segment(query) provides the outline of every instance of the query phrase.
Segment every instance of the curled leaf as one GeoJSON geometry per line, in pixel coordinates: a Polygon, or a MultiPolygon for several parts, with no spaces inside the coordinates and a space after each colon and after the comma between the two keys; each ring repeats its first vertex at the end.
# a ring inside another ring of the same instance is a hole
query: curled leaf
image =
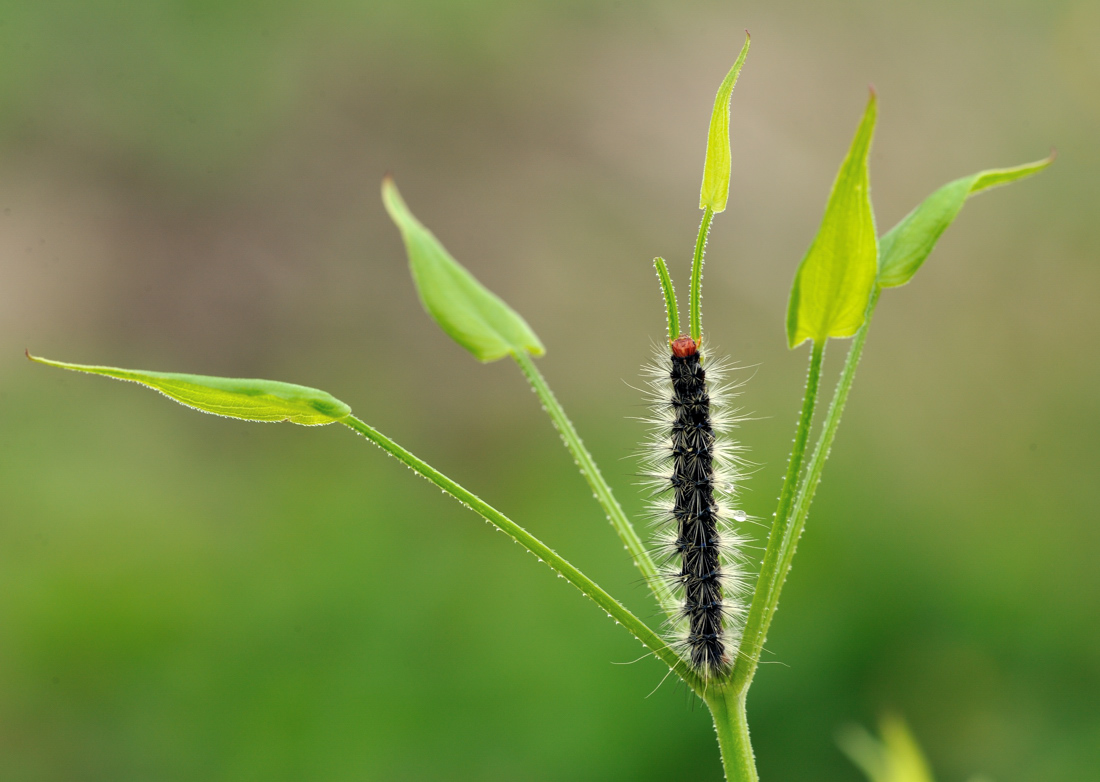
{"type": "Polygon", "coordinates": [[[250,421],[267,422],[288,422],[310,426],[339,422],[351,414],[351,407],[325,392],[308,387],[271,380],[226,378],[210,376],[146,371],[67,363],[33,356],[28,352],[27,357],[33,361],[53,367],[101,375],[145,385],[184,405],[203,412],[250,421]]]}
{"type": "Polygon", "coordinates": [[[448,335],[482,361],[490,362],[511,354],[523,352],[541,355],[546,351],[538,338],[521,316],[482,284],[453,258],[432,233],[415,218],[406,205],[391,178],[385,177],[382,188],[383,201],[390,216],[401,232],[405,244],[414,281],[424,307],[448,335]]]}
{"type": "Polygon", "coordinates": [[[750,47],[750,37],[746,30],[746,39],[734,64],[721,83],[715,99],[709,129],[699,208],[704,209],[709,206],[714,213],[723,212],[727,205],[731,174],[731,150],[729,126],[731,95],[750,47]]]}
{"type": "Polygon", "coordinates": [[[939,238],[956,217],[969,196],[1034,174],[1048,167],[1055,160],[1053,154],[1047,158],[1012,168],[990,169],[952,181],[934,192],[880,239],[880,266],[877,282],[882,287],[896,287],[908,283],[933,249],[939,238]]]}
{"type": "Polygon", "coordinates": [[[875,125],[877,110],[876,94],[872,91],[863,116],[848,153],[836,177],[819,231],[798,268],[792,286],[787,315],[788,344],[792,348],[808,339],[819,342],[831,337],[848,337],[853,335],[863,323],[865,310],[877,271],[877,245],[873,213],[870,199],[867,160],[875,125]]]}

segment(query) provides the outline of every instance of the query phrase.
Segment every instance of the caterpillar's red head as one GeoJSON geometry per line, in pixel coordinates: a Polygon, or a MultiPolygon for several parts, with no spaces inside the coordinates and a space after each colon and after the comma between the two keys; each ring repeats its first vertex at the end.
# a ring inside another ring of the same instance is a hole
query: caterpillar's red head
{"type": "Polygon", "coordinates": [[[684,335],[671,342],[671,347],[673,355],[679,358],[685,358],[696,354],[698,350],[698,344],[689,336],[684,335]]]}

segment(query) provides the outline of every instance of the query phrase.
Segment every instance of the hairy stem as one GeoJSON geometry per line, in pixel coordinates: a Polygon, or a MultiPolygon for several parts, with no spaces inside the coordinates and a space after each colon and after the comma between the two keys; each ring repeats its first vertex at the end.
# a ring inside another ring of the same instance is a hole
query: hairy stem
{"type": "Polygon", "coordinates": [[[702,338],[701,315],[701,297],[702,269],[706,244],[714,212],[709,205],[705,207],[697,238],[693,259],[689,298],[690,337],[698,344],[702,338]]]}
{"type": "Polygon", "coordinates": [[[708,692],[706,701],[711,711],[719,743],[724,771],[727,782],[758,782],[758,775],[748,729],[744,692],[738,693],[730,688],[719,691],[708,692]]]}
{"type": "Polygon", "coordinates": [[[543,377],[527,353],[517,353],[514,357],[521,370],[527,378],[593,492],[661,607],[671,617],[677,609],[671,598],[660,589],[660,580],[657,568],[647,549],[619,504],[591,455],[543,377]]]}
{"type": "Polygon", "coordinates": [[[790,523],[785,531],[779,574],[778,588],[781,588],[788,572],[816,490],[818,486],[836,434],[853,381],[870,325],[872,316],[882,289],[876,284],[873,289],[867,307],[863,324],[854,337],[843,367],[820,434],[809,462],[806,476],[799,488],[793,506],[790,523]]]}
{"type": "Polygon", "coordinates": [[[414,471],[480,515],[514,540],[576,587],[599,606],[613,619],[625,628],[657,657],[665,663],[694,690],[701,694],[704,685],[690,667],[660,636],[578,569],[519,525],[463,487],[356,417],[349,416],[340,422],[365,437],[414,471]]]}
{"type": "Polygon", "coordinates": [[[670,342],[677,339],[680,333],[679,314],[674,287],[664,259],[658,256],[654,261],[665,300],[668,329],[668,338],[670,342]]]}
{"type": "Polygon", "coordinates": [[[776,608],[785,572],[781,574],[782,548],[798,481],[800,475],[817,400],[824,354],[824,343],[815,342],[812,349],[804,397],[787,471],[774,517],[741,644],[731,677],[734,691],[743,695],[747,690],[757,667],[770,622],[776,608]]]}

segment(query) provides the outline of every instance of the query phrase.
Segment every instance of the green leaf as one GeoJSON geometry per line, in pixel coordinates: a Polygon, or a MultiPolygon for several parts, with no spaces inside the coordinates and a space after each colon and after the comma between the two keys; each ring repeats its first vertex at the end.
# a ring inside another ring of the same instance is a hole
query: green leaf
{"type": "Polygon", "coordinates": [[[434,235],[413,216],[402,199],[392,179],[387,177],[383,180],[382,197],[388,213],[401,232],[405,244],[414,281],[424,307],[449,336],[472,353],[479,361],[490,362],[508,355],[526,351],[541,356],[546,350],[524,319],[497,296],[486,288],[451,256],[434,235]]]}
{"type": "Polygon", "coordinates": [[[729,125],[731,95],[748,52],[751,39],[746,30],[746,38],[739,55],[734,64],[721,83],[716,96],[709,129],[699,208],[704,210],[708,205],[716,214],[724,211],[727,204],[731,174],[731,155],[729,125]]]}
{"type": "Polygon", "coordinates": [[[307,426],[328,424],[341,421],[351,414],[351,407],[323,391],[299,385],[270,380],[226,378],[209,376],[145,371],[67,363],[33,356],[27,352],[28,359],[50,366],[101,375],[145,385],[184,405],[203,412],[251,421],[270,422],[289,422],[307,426]]]}
{"type": "Polygon", "coordinates": [[[1056,156],[1052,153],[1048,158],[1016,167],[986,170],[951,182],[935,191],[880,239],[880,268],[877,283],[882,287],[895,287],[907,284],[931,252],[939,238],[956,217],[969,196],[1037,173],[1050,165],[1056,156]]]}
{"type": "Polygon", "coordinates": [[[848,726],[836,736],[840,747],[865,774],[870,782],[934,782],[927,760],[905,722],[899,716],[887,715],[880,722],[881,741],[859,726],[848,726]]]}
{"type": "Polygon", "coordinates": [[[877,245],[873,213],[870,200],[867,162],[877,114],[877,99],[873,90],[847,156],[836,177],[819,231],[797,270],[792,286],[787,316],[788,345],[792,348],[808,339],[820,342],[830,337],[848,337],[853,335],[863,323],[865,309],[877,271],[877,245]]]}

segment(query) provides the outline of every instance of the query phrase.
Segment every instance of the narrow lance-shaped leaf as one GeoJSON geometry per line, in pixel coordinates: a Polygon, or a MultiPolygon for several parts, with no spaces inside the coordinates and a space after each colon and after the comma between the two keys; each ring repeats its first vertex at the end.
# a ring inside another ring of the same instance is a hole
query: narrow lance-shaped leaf
{"type": "Polygon", "coordinates": [[[1051,164],[1056,156],[1052,155],[1045,159],[1011,168],[991,169],[952,181],[934,192],[880,239],[880,267],[877,283],[882,287],[895,287],[907,284],[931,252],[939,238],[959,213],[968,197],[984,190],[1003,185],[1039,172],[1051,164]]]}
{"type": "Polygon", "coordinates": [[[788,345],[792,348],[809,339],[819,343],[829,337],[851,337],[863,323],[865,309],[877,271],[877,245],[873,213],[870,200],[867,160],[872,140],[877,112],[876,96],[873,90],[847,156],[836,177],[819,231],[797,270],[792,287],[787,316],[788,345]]]}
{"type": "Polygon", "coordinates": [[[714,104],[709,129],[699,208],[704,209],[709,206],[714,213],[723,212],[727,206],[731,174],[731,150],[729,126],[731,95],[750,47],[750,38],[746,30],[746,39],[734,64],[723,80],[718,90],[714,104]]]}
{"type": "Polygon", "coordinates": [[[351,414],[351,407],[325,392],[312,388],[284,382],[256,379],[242,379],[136,370],[68,363],[33,356],[27,352],[29,359],[48,366],[101,375],[145,385],[184,405],[203,412],[250,421],[267,422],[289,422],[307,426],[328,424],[341,421],[351,414]]]}
{"type": "Polygon", "coordinates": [[[482,284],[453,258],[431,232],[413,216],[402,199],[392,179],[388,177],[383,181],[382,196],[388,213],[401,232],[406,248],[413,278],[424,307],[448,335],[482,361],[490,362],[511,354],[527,352],[540,356],[546,351],[538,338],[521,316],[482,284]]]}

